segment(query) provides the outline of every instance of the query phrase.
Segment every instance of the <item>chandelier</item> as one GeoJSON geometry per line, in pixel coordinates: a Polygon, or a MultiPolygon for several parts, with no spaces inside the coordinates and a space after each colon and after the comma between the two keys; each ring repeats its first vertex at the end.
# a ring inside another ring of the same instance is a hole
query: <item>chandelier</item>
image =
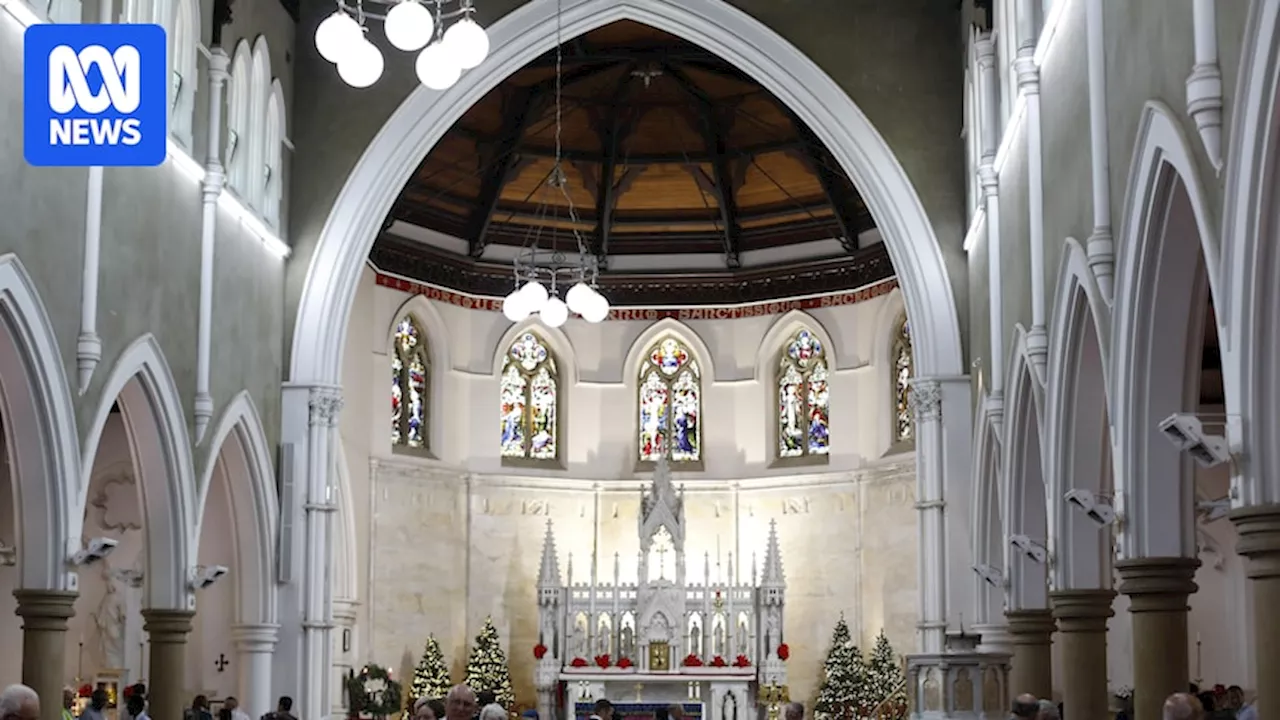
{"type": "Polygon", "coordinates": [[[554,162],[540,189],[556,197],[554,202],[541,201],[537,215],[546,214],[548,207],[567,206],[567,225],[576,244],[576,258],[567,257],[556,246],[555,238],[558,222],[545,224],[551,228],[552,240],[548,249],[539,248],[541,229],[530,232],[513,262],[514,288],[503,300],[502,313],[511,322],[519,322],[535,314],[547,327],[558,328],[566,323],[571,311],[590,323],[599,323],[609,315],[610,303],[597,289],[599,268],[598,257],[590,251],[579,229],[581,223],[567,185],[567,179],[562,166],[562,134],[563,130],[561,8],[557,1],[555,88],[555,149],[554,162]],[[558,288],[568,286],[563,301],[558,294],[558,288]]]}
{"type": "Polygon", "coordinates": [[[337,66],[337,72],[344,82],[355,88],[369,87],[379,80],[384,70],[384,59],[381,51],[367,37],[369,19],[382,20],[387,41],[395,48],[407,52],[420,52],[415,63],[416,74],[425,87],[439,91],[446,90],[458,81],[463,71],[476,67],[487,57],[490,47],[488,34],[473,18],[474,8],[471,0],[456,0],[459,7],[450,11],[445,6],[455,0],[368,0],[369,4],[388,7],[383,14],[366,9],[366,0],[354,0],[354,5],[347,4],[347,0],[338,0],[337,10],[318,25],[315,35],[316,48],[322,57],[337,66]]]}

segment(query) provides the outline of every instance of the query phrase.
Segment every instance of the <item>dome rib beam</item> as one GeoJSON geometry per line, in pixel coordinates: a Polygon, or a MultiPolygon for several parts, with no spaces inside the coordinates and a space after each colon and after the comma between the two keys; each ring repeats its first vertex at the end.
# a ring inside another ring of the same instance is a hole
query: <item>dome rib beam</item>
{"type": "Polygon", "coordinates": [[[626,181],[626,175],[621,179],[615,178],[618,161],[618,151],[636,127],[638,118],[635,113],[623,113],[622,104],[630,93],[634,78],[630,74],[635,65],[633,61],[624,70],[626,79],[619,84],[609,102],[607,117],[596,122],[595,127],[604,151],[596,194],[596,226],[592,244],[592,251],[601,270],[608,268],[609,238],[620,185],[626,181]]]}

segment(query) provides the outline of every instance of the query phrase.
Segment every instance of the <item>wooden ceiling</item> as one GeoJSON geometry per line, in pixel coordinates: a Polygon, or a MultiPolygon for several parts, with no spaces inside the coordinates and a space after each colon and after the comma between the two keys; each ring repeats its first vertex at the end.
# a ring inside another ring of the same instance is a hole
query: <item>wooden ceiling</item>
{"type": "Polygon", "coordinates": [[[471,260],[483,260],[487,247],[531,245],[574,253],[580,240],[606,271],[611,255],[717,254],[730,274],[742,267],[743,252],[837,239],[846,261],[853,262],[862,250],[858,236],[876,226],[858,192],[822,143],[772,94],[719,57],[670,34],[628,20],[603,27],[564,44],[560,80],[560,186],[551,181],[557,174],[557,58],[554,50],[509,77],[466,112],[423,161],[393,207],[387,226],[398,221],[464,240],[471,260]]]}

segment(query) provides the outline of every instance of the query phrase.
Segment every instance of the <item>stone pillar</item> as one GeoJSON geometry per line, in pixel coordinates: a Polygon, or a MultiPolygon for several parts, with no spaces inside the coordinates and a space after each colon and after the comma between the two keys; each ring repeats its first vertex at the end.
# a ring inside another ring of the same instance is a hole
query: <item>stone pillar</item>
{"type": "Polygon", "coordinates": [[[258,718],[267,713],[275,710],[275,700],[272,696],[272,656],[275,650],[279,627],[274,624],[243,624],[233,626],[231,630],[237,657],[237,691],[242,709],[252,718],[258,718]]]}
{"type": "Polygon", "coordinates": [[[1280,685],[1280,616],[1274,608],[1280,607],[1280,504],[1239,508],[1230,515],[1239,535],[1236,552],[1247,559],[1246,573],[1251,582],[1253,609],[1252,631],[1254,640],[1256,686],[1261,689],[1272,687],[1273,691],[1261,691],[1257,703],[1257,718],[1280,718],[1280,693],[1273,690],[1280,685]]]}
{"type": "Polygon", "coordinates": [[[65,636],[69,619],[74,616],[74,603],[78,595],[74,592],[53,590],[19,589],[13,593],[18,602],[16,613],[23,620],[22,682],[36,691],[41,698],[41,720],[61,720],[62,691],[67,682],[63,675],[65,667],[65,636]]]}
{"type": "Polygon", "coordinates": [[[1049,594],[1062,648],[1063,676],[1063,702],[1069,717],[1093,720],[1107,717],[1109,702],[1107,682],[1107,619],[1113,615],[1112,604],[1116,593],[1109,589],[1089,589],[1085,590],[1061,590],[1049,594]]]}
{"type": "Polygon", "coordinates": [[[1167,557],[1131,559],[1114,564],[1121,578],[1119,592],[1129,596],[1132,619],[1135,718],[1160,717],[1164,699],[1174,692],[1185,692],[1190,680],[1188,653],[1188,596],[1198,590],[1193,578],[1201,562],[1197,558],[1167,557]]]}
{"type": "Polygon", "coordinates": [[[186,701],[185,668],[187,638],[191,631],[194,611],[166,609],[143,609],[142,613],[150,650],[150,662],[148,688],[149,697],[148,715],[156,720],[175,720],[181,718],[186,701]]]}
{"type": "Polygon", "coordinates": [[[1006,616],[1013,647],[1012,665],[1010,675],[1010,691],[1013,697],[1024,692],[1042,698],[1051,698],[1053,692],[1051,638],[1056,628],[1052,613],[1049,609],[1007,610],[1006,616]]]}

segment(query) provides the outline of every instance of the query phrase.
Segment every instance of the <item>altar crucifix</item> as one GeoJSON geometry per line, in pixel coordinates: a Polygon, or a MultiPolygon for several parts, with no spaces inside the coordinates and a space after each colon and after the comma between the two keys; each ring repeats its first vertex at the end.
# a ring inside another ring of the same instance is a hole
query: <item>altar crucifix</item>
{"type": "Polygon", "coordinates": [[[231,663],[226,658],[224,653],[220,653],[218,658],[214,663],[217,670],[220,673],[224,672],[225,668],[231,663]]]}

